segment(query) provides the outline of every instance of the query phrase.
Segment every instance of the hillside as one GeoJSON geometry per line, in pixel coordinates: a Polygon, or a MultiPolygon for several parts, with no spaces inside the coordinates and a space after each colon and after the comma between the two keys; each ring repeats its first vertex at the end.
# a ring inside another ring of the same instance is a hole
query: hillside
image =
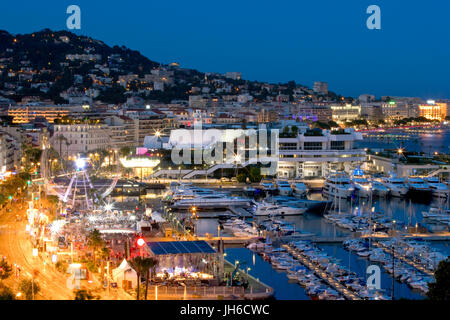
{"type": "MultiPolygon", "coordinates": [[[[162,65],[149,59],[138,52],[122,46],[108,46],[104,42],[84,36],[80,36],[67,31],[53,31],[46,29],[35,33],[13,35],[0,29],[0,95],[18,101],[30,96],[53,100],[57,104],[69,102],[68,97],[84,95],[108,103],[124,103],[128,97],[135,96],[150,100],[156,100],[167,103],[173,100],[187,100],[192,88],[201,88],[209,94],[232,95],[242,94],[243,90],[262,102],[270,95],[286,94],[292,102],[294,89],[304,89],[304,96],[311,96],[311,90],[292,81],[285,84],[270,85],[270,90],[262,86],[265,84],[254,81],[233,80],[218,74],[209,75],[195,70],[162,65]],[[163,71],[152,75],[152,70],[162,67],[163,71]],[[163,82],[164,89],[157,89],[158,82],[163,82]],[[222,90],[224,86],[228,90],[222,90]]],[[[337,99],[333,92],[326,98],[337,99]]]]}

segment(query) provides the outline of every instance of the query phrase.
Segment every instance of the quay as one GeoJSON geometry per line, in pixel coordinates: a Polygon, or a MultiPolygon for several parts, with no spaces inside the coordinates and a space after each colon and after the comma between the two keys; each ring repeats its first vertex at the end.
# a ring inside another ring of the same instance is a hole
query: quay
{"type": "Polygon", "coordinates": [[[300,253],[291,246],[286,244],[282,246],[286,249],[286,250],[303,264],[316,274],[320,278],[342,294],[349,300],[361,300],[361,297],[352,292],[337,281],[330,275],[320,269],[316,266],[306,257],[300,253]]]}

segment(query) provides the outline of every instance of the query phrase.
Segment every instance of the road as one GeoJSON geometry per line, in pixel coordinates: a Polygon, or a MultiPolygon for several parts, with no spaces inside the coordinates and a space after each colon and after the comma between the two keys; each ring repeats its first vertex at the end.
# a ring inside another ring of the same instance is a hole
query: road
{"type": "Polygon", "coordinates": [[[32,257],[32,247],[25,229],[26,224],[25,219],[25,209],[20,209],[17,204],[12,206],[12,212],[2,214],[0,217],[0,254],[7,257],[8,262],[13,265],[17,264],[21,267],[20,278],[13,275],[8,279],[16,288],[21,279],[26,277],[30,279],[34,269],[39,272],[35,278],[41,288],[41,292],[36,297],[36,299],[54,300],[73,299],[73,293],[71,289],[67,288],[66,283],[66,277],[59,272],[48,262],[44,269],[44,261],[42,257],[32,257]],[[16,214],[20,215],[22,221],[16,221],[16,214]]]}
{"type": "MultiPolygon", "coordinates": [[[[0,256],[6,256],[7,260],[13,267],[13,275],[3,282],[15,291],[17,290],[20,280],[27,278],[31,278],[33,271],[37,270],[38,274],[35,278],[39,284],[41,289],[40,293],[35,296],[35,300],[73,300],[74,296],[73,289],[67,286],[67,279],[71,276],[68,274],[63,274],[55,269],[46,253],[40,252],[38,257],[32,257],[32,247],[26,228],[25,208],[20,208],[20,205],[14,204],[10,207],[12,211],[6,213],[4,209],[0,215],[0,256]],[[20,276],[18,279],[14,273],[14,264],[18,264],[21,269],[20,276]],[[16,221],[16,214],[19,214],[21,221],[16,221]],[[44,267],[44,260],[47,262],[44,267]]],[[[134,298],[120,289],[113,289],[109,294],[106,290],[94,293],[100,295],[100,299],[114,300],[118,299],[123,300],[129,300],[134,298]]],[[[100,287],[99,281],[96,281],[88,286],[94,288],[100,287]]]]}

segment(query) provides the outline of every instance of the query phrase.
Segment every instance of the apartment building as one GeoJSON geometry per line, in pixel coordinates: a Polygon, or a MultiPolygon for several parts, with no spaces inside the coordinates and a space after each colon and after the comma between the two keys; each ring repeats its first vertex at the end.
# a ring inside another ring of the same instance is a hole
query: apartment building
{"type": "Polygon", "coordinates": [[[87,124],[81,123],[79,124],[59,124],[54,126],[54,134],[52,140],[52,146],[55,150],[64,154],[65,153],[69,156],[77,156],[78,154],[87,153],[99,149],[106,149],[111,145],[110,130],[107,124],[87,124]],[[59,135],[63,137],[64,141],[60,143],[59,135]]]}

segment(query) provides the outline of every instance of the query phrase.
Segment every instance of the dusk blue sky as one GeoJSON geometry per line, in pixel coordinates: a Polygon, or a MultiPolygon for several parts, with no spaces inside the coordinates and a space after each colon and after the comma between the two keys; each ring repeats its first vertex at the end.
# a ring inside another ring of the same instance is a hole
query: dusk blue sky
{"type": "Polygon", "coordinates": [[[164,63],[179,62],[182,67],[193,68],[206,72],[241,71],[244,79],[274,82],[284,82],[292,80],[311,87],[314,81],[325,81],[329,83],[329,90],[345,95],[356,96],[365,93],[395,96],[419,96],[425,98],[450,98],[450,1],[439,0],[370,0],[315,1],[298,0],[292,1],[276,0],[235,0],[219,1],[215,0],[101,1],[93,0],[45,1],[2,1],[0,12],[0,28],[15,34],[32,32],[48,28],[55,30],[66,29],[67,5],[76,4],[81,7],[82,19],[82,29],[78,33],[102,40],[109,45],[123,45],[139,51],[152,60],[164,63]],[[381,30],[367,30],[366,25],[366,9],[371,3],[381,7],[381,30]]]}

